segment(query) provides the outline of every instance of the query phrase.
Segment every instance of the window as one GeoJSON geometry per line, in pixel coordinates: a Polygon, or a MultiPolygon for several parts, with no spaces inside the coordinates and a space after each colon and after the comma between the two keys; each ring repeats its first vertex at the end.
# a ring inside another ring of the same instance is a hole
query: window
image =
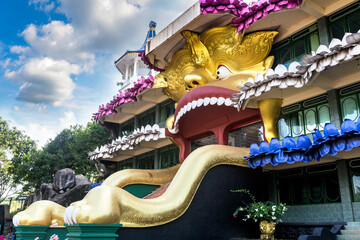
{"type": "Polygon", "coordinates": [[[129,120],[131,121],[128,121],[120,125],[120,132],[119,136],[121,137],[123,136],[127,136],[133,133],[134,129],[134,120],[129,120]]]}
{"type": "Polygon", "coordinates": [[[346,32],[350,32],[354,33],[358,31],[360,28],[360,3],[358,2],[336,13],[329,17],[330,38],[337,38],[341,40],[346,32]]]}
{"type": "Polygon", "coordinates": [[[131,158],[129,159],[127,159],[119,162],[117,166],[117,170],[131,169],[133,168],[133,159],[131,158]]]}
{"type": "Polygon", "coordinates": [[[154,169],[154,162],[155,156],[153,150],[152,152],[143,154],[136,157],[136,161],[137,169],[154,169]]]}
{"type": "Polygon", "coordinates": [[[172,100],[170,100],[160,104],[160,119],[159,126],[163,128],[164,126],[165,128],[165,123],[168,117],[169,117],[175,113],[175,102],[172,100]]]}
{"type": "Polygon", "coordinates": [[[360,88],[360,83],[359,83],[344,88],[339,90],[340,99],[339,97],[342,120],[346,119],[350,119],[356,122],[359,116],[359,112],[360,88]]]}
{"type": "Polygon", "coordinates": [[[167,146],[160,149],[159,150],[159,157],[160,155],[159,164],[159,168],[163,169],[164,168],[168,168],[176,165],[180,163],[179,158],[179,149],[176,145],[172,144],[174,145],[167,146]]]}
{"type": "Polygon", "coordinates": [[[260,142],[264,140],[263,137],[263,126],[262,122],[256,122],[258,123],[253,123],[245,126],[241,126],[241,127],[230,131],[228,138],[228,146],[245,147],[249,148],[252,143],[254,143],[260,144],[260,142]]]}
{"type": "Polygon", "coordinates": [[[134,64],[133,64],[129,66],[128,71],[128,79],[129,79],[133,76],[134,72],[134,64]]]}
{"type": "Polygon", "coordinates": [[[320,131],[323,130],[325,123],[330,122],[330,112],[327,95],[322,95],[317,97],[298,103],[282,108],[281,113],[282,114],[279,118],[278,123],[278,131],[280,140],[284,139],[287,135],[295,138],[302,134],[311,134],[315,128],[319,129],[320,131]]]}
{"type": "Polygon", "coordinates": [[[191,152],[192,152],[198,148],[204,146],[213,144],[217,144],[217,140],[215,135],[211,133],[211,135],[194,141],[191,141],[191,152]]]}
{"type": "Polygon", "coordinates": [[[341,202],[340,194],[336,164],[334,163],[328,164],[311,166],[304,168],[298,168],[287,170],[277,172],[278,184],[278,190],[280,201],[290,205],[318,204],[321,203],[332,203],[341,202]]]}
{"type": "Polygon", "coordinates": [[[316,51],[319,45],[319,40],[317,28],[317,24],[303,30],[296,34],[274,45],[270,54],[275,57],[274,66],[276,66],[279,64],[289,65],[291,62],[296,61],[301,62],[302,57],[308,54],[312,51],[316,51]]]}
{"type": "Polygon", "coordinates": [[[358,202],[360,202],[360,160],[358,159],[354,160],[351,160],[349,163],[350,169],[350,173],[352,189],[353,201],[358,202]]]}
{"type": "Polygon", "coordinates": [[[141,114],[138,119],[138,126],[142,126],[151,125],[151,126],[155,124],[155,107],[141,114]]]}

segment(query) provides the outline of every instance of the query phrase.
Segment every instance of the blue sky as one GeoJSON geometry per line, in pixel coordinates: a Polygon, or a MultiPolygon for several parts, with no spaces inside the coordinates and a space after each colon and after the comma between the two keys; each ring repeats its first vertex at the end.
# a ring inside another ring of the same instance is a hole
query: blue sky
{"type": "Polygon", "coordinates": [[[85,125],[91,119],[92,113],[97,112],[98,105],[108,102],[118,91],[116,84],[120,80],[121,76],[114,66],[114,60],[118,59],[126,50],[137,50],[143,43],[148,27],[148,23],[152,20],[158,23],[156,30],[158,32],[193,4],[195,0],[176,1],[160,0],[9,0],[0,2],[0,7],[3,11],[0,15],[0,116],[19,129],[24,131],[41,146],[50,138],[54,138],[61,130],[75,124],[85,125]]]}

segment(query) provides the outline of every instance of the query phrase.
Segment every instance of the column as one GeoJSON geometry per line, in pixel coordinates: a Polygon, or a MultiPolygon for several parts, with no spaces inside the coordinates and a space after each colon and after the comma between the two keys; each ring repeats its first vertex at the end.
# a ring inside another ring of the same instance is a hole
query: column
{"type": "Polygon", "coordinates": [[[133,74],[134,78],[136,76],[138,76],[138,61],[137,57],[134,61],[134,70],[133,74]]]}
{"type": "Polygon", "coordinates": [[[320,44],[328,46],[330,42],[329,36],[328,33],[328,26],[326,17],[319,18],[317,23],[318,27],[319,39],[320,44]]]}
{"type": "Polygon", "coordinates": [[[133,169],[137,169],[136,164],[136,157],[133,157],[133,169]]]}
{"type": "Polygon", "coordinates": [[[129,75],[129,67],[127,64],[126,68],[125,77],[125,81],[128,81],[129,75]]]}
{"type": "Polygon", "coordinates": [[[353,212],[351,196],[350,189],[349,178],[347,169],[346,162],[345,160],[338,160],[336,162],[338,170],[339,187],[340,189],[341,201],[343,216],[343,218],[345,222],[349,222],[354,221],[354,216],[353,212]]]}
{"type": "Polygon", "coordinates": [[[138,116],[136,116],[138,115],[134,116],[134,129],[137,129],[139,127],[138,120],[138,116]]]}
{"type": "Polygon", "coordinates": [[[160,104],[157,104],[155,107],[155,123],[158,124],[160,123],[160,113],[161,109],[160,108],[160,104]]]}
{"type": "Polygon", "coordinates": [[[155,150],[154,159],[154,169],[159,169],[159,149],[155,149],[154,152],[155,150]]]}
{"type": "Polygon", "coordinates": [[[337,93],[336,89],[334,89],[327,92],[329,106],[330,112],[330,119],[332,123],[334,123],[337,128],[340,129],[341,123],[340,115],[339,111],[340,107],[339,105],[337,93]]]}

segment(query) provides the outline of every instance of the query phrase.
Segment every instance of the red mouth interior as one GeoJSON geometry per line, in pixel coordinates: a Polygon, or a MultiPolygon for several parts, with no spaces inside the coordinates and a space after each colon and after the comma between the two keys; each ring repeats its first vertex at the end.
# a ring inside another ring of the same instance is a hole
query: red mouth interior
{"type": "MultiPolygon", "coordinates": [[[[191,110],[181,117],[178,123],[179,127],[179,132],[176,134],[172,134],[166,129],[166,135],[172,137],[179,146],[180,148],[180,160],[182,163],[190,152],[190,142],[210,135],[215,134],[218,144],[227,145],[228,143],[228,135],[230,130],[246,124],[260,120],[260,114],[258,109],[246,109],[239,112],[232,106],[227,106],[223,105],[219,106],[217,104],[213,105],[209,105],[205,106],[197,107],[191,110]]],[[[175,120],[179,110],[188,103],[201,98],[210,97],[218,97],[231,98],[235,91],[224,88],[212,86],[201,86],[203,87],[198,87],[184,95],[178,103],[175,113],[175,120]]]]}

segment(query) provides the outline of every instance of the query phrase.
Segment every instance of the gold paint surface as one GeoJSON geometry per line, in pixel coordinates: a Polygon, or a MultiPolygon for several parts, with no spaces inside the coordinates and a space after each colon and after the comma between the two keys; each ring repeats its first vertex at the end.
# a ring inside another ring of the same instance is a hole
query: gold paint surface
{"type": "Polygon", "coordinates": [[[60,226],[64,225],[64,219],[65,207],[62,206],[54,202],[46,200],[38,201],[32,204],[25,210],[16,214],[20,217],[20,225],[45,226],[52,225],[56,225],[60,226]]]}
{"type": "Polygon", "coordinates": [[[189,31],[183,31],[182,33],[187,42],[185,46],[175,53],[165,71],[156,76],[153,88],[163,88],[165,93],[177,103],[186,92],[191,90],[195,87],[205,85],[218,86],[238,91],[237,86],[241,86],[250,77],[255,78],[258,73],[265,74],[268,68],[272,67],[274,56],[267,57],[271,50],[273,39],[278,33],[274,31],[266,31],[251,33],[245,36],[239,35],[236,28],[229,26],[223,27],[214,27],[200,34],[189,31]],[[216,72],[220,66],[225,66],[233,74],[223,79],[219,79],[216,72]]]}
{"type": "Polygon", "coordinates": [[[155,169],[157,170],[149,169],[128,169],[117,172],[111,175],[104,181],[102,185],[114,186],[115,187],[122,188],[128,185],[135,184],[159,185],[162,185],[170,182],[180,167],[180,164],[166,169],[155,169]]]}
{"type": "Polygon", "coordinates": [[[264,99],[257,102],[258,106],[259,107],[262,119],[264,125],[265,137],[268,142],[273,138],[278,138],[277,124],[279,115],[280,115],[281,108],[283,101],[282,99],[264,99]]]}
{"type": "Polygon", "coordinates": [[[265,220],[261,220],[259,224],[259,227],[261,234],[260,238],[263,239],[274,239],[274,235],[276,224],[273,222],[269,222],[265,220]]]}
{"type": "Polygon", "coordinates": [[[220,145],[209,145],[199,148],[191,153],[181,166],[165,193],[160,197],[152,199],[140,199],[121,189],[115,186],[103,185],[93,189],[87,194],[83,200],[72,204],[75,208],[79,208],[79,212],[77,216],[77,223],[83,223],[110,224],[121,223],[125,227],[149,227],[164,224],[174,220],[181,216],[188,208],[205,174],[213,167],[222,164],[236,165],[243,167],[247,167],[247,161],[241,157],[249,154],[249,149],[220,145]]]}
{"type": "Polygon", "coordinates": [[[165,128],[170,129],[172,129],[175,119],[175,115],[172,115],[168,117],[165,123],[165,128]]]}

